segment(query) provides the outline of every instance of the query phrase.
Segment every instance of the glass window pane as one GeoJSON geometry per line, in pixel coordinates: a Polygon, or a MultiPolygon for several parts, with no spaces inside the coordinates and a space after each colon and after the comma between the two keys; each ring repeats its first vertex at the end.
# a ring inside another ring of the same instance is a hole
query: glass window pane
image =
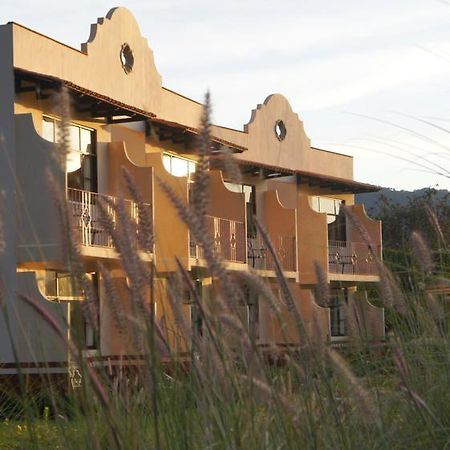
{"type": "Polygon", "coordinates": [[[189,174],[191,174],[195,173],[196,169],[196,164],[193,162],[188,162],[188,166],[189,174]]]}
{"type": "Polygon", "coordinates": [[[63,273],[59,272],[57,275],[58,283],[57,281],[58,293],[58,297],[78,297],[83,296],[75,281],[69,273],[63,273]]]}
{"type": "Polygon", "coordinates": [[[174,157],[172,157],[172,169],[171,171],[172,175],[181,177],[182,176],[187,176],[188,174],[188,165],[186,160],[180,158],[174,157]]]}
{"type": "Polygon", "coordinates": [[[311,206],[314,211],[319,212],[320,212],[320,205],[319,198],[318,196],[314,196],[312,197],[311,198],[311,206]]]}
{"type": "Polygon", "coordinates": [[[80,148],[81,152],[86,153],[92,153],[93,150],[91,146],[92,142],[92,133],[89,129],[80,128],[80,148]]]}
{"type": "Polygon", "coordinates": [[[70,124],[69,129],[69,135],[70,149],[75,150],[80,150],[80,128],[70,124]]]}
{"type": "Polygon", "coordinates": [[[70,173],[74,172],[80,169],[81,165],[81,154],[78,150],[74,149],[70,149],[67,153],[66,160],[66,170],[69,174],[70,173]]]}
{"type": "Polygon", "coordinates": [[[53,120],[45,118],[43,118],[42,129],[42,137],[47,140],[51,142],[55,142],[55,125],[53,120]]]}
{"type": "Polygon", "coordinates": [[[250,200],[250,199],[252,192],[252,186],[247,185],[243,185],[242,187],[243,191],[245,194],[245,200],[247,204],[250,200]]]}
{"type": "Polygon", "coordinates": [[[169,155],[163,154],[163,164],[165,169],[170,173],[171,173],[171,156],[169,155]]]}
{"type": "Polygon", "coordinates": [[[324,212],[330,214],[335,214],[335,204],[334,199],[329,198],[325,197],[321,197],[320,200],[320,212],[324,212]]]}
{"type": "Polygon", "coordinates": [[[233,192],[236,192],[241,193],[242,191],[242,184],[228,182],[224,182],[225,185],[227,189],[233,192]]]}
{"type": "Polygon", "coordinates": [[[56,272],[48,270],[45,273],[45,292],[46,296],[50,296],[55,297],[57,296],[56,279],[56,272]]]}

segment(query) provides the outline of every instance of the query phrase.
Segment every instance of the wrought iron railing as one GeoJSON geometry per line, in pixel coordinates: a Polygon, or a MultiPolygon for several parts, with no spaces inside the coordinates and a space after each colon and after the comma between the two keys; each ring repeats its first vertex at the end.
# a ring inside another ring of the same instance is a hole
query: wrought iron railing
{"type": "Polygon", "coordinates": [[[376,258],[380,257],[379,249],[371,250],[367,244],[360,242],[334,241],[328,241],[329,265],[329,270],[331,273],[346,274],[378,274],[377,269],[376,258]]]}
{"type": "MultiPolygon", "coordinates": [[[[75,230],[80,233],[80,244],[87,246],[114,248],[113,242],[111,237],[103,225],[102,218],[100,210],[99,201],[103,200],[103,205],[112,223],[116,223],[116,215],[115,206],[119,200],[115,197],[83,190],[68,188],[67,193],[68,204],[74,219],[75,230]]],[[[132,222],[137,239],[139,215],[139,209],[137,203],[131,200],[123,199],[123,205],[125,212],[132,222]]],[[[150,208],[150,204],[145,206],[150,208]]]]}
{"type": "MultiPolygon", "coordinates": [[[[297,266],[296,261],[296,240],[295,236],[270,236],[271,241],[279,261],[282,269],[286,271],[296,271],[297,266]]],[[[256,235],[256,237],[250,238],[247,239],[248,251],[248,264],[256,269],[271,270],[275,269],[274,259],[260,235],[256,235]]]]}
{"type": "MultiPolygon", "coordinates": [[[[206,216],[207,227],[213,239],[214,251],[227,261],[244,263],[246,262],[245,239],[245,223],[236,221],[212,216],[206,216]]],[[[204,251],[191,235],[190,240],[190,258],[204,259],[204,251]]]]}

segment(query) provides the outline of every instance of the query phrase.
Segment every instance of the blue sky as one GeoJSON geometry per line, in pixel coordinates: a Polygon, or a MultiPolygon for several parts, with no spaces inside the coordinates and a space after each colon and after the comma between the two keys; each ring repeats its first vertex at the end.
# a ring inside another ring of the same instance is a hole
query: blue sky
{"type": "MultiPolygon", "coordinates": [[[[450,189],[450,72],[450,1],[444,0],[294,0],[244,0],[219,3],[206,0],[123,0],[122,5],[128,7],[137,17],[143,34],[147,37],[165,86],[200,101],[207,88],[212,92],[215,122],[240,129],[249,120],[251,110],[273,92],[283,93],[304,122],[306,131],[315,146],[355,155],[355,179],[389,187],[409,189],[433,186],[450,189]]],[[[103,0],[51,1],[1,0],[0,22],[16,21],[77,48],[89,36],[89,25],[115,5],[103,0]]]]}

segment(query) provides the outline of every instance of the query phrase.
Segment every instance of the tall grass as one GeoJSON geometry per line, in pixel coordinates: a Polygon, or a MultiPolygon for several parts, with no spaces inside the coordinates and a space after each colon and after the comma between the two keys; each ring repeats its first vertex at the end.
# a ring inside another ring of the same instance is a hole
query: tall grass
{"type": "MultiPolygon", "coordinates": [[[[414,291],[402,292],[393,273],[379,260],[380,282],[377,295],[390,316],[390,336],[382,348],[372,349],[362,340],[347,348],[332,349],[318,331],[314,336],[307,334],[302,318],[262,224],[257,225],[274,259],[282,298],[277,298],[256,272],[236,273],[229,271],[219,255],[213,251],[213,241],[206,228],[209,148],[209,101],[207,97],[199,143],[199,162],[190,204],[185,204],[170,187],[159,181],[203,251],[209,275],[215,280],[216,295],[207,301],[201,298],[190,273],[180,264],[169,285],[168,297],[179,333],[178,340],[190,342],[188,356],[181,357],[161,326],[155,319],[154,298],[147,299],[145,292],[149,286],[155,291],[156,268],[141,258],[142,252],[152,252],[154,239],[148,211],[132,178],[124,172],[128,194],[139,206],[139,241],[131,239],[135,231],[121,201],[114,205],[100,204],[104,225],[113,240],[128,280],[129,289],[125,294],[117,292],[107,267],[99,265],[106,292],[105,298],[123,335],[129,336],[136,353],[142,356],[140,365],[131,370],[94,367],[86,362],[81,346],[74,342],[68,342],[74,360],[78,362],[83,378],[81,387],[64,394],[53,388],[51,380],[44,380],[35,392],[4,390],[0,402],[4,421],[0,425],[0,448],[123,449],[288,449],[317,448],[342,449],[445,448],[450,445],[450,351],[448,294],[440,294],[436,287],[450,286],[448,267],[443,267],[417,233],[411,239],[417,262],[411,277],[425,279],[427,283],[416,283],[414,291]],[[279,311],[283,302],[292,316],[300,344],[284,351],[259,346],[241,311],[249,290],[268,304],[281,330],[285,325],[279,311]],[[187,291],[203,325],[201,334],[187,323],[182,308],[187,291]],[[132,308],[122,310],[124,294],[132,308]],[[114,224],[109,212],[113,206],[117,219],[114,224]]],[[[84,272],[77,246],[69,234],[66,244],[75,278],[83,285],[87,296],[84,314],[93,323],[97,301],[84,272]]],[[[64,340],[65,332],[31,298],[21,297],[40,313],[64,340]]],[[[327,286],[317,286],[316,302],[326,304],[327,286]]],[[[62,197],[57,195],[64,223],[68,228],[70,219],[62,197]]],[[[226,164],[234,164],[228,156],[226,164]]]]}

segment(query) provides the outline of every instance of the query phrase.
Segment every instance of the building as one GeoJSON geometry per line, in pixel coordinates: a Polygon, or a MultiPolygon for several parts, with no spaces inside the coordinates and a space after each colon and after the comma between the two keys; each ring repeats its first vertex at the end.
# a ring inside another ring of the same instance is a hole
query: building
{"type": "MultiPolygon", "coordinates": [[[[161,288],[177,269],[175,256],[194,277],[202,296],[213,295],[214,281],[203,272],[204,263],[200,249],[156,179],[162,179],[188,203],[189,187],[196,163],[195,142],[203,105],[163,87],[153,60],[153,54],[130,11],[118,7],[92,25],[90,38],[79,51],[14,22],[0,26],[0,46],[3,63],[0,67],[0,159],[0,175],[2,242],[0,261],[4,309],[0,329],[0,374],[17,373],[17,358],[26,373],[50,372],[65,373],[72,367],[67,347],[38,312],[17,296],[30,296],[58,319],[71,338],[67,324],[79,320],[83,293],[74,291],[62,242],[61,218],[54,190],[65,192],[75,227],[64,232],[78,234],[85,271],[99,288],[99,343],[90,325],[85,323],[85,347],[111,360],[133,353],[105,301],[104,284],[98,273],[98,261],[109,269],[118,290],[127,288],[127,280],[112,241],[98,219],[98,199],[108,197],[112,203],[124,190],[120,167],[125,166],[132,175],[151,211],[156,242],[147,261],[154,260],[161,288]],[[56,133],[62,116],[56,97],[64,85],[72,106],[69,129],[70,149],[61,167],[56,133]]],[[[210,173],[211,187],[207,221],[217,248],[232,270],[246,271],[254,267],[278,293],[273,261],[251,218],[255,214],[268,232],[308,330],[318,323],[326,340],[340,340],[349,333],[344,311],[359,311],[360,325],[371,339],[384,335],[383,310],[372,306],[355,286],[378,281],[375,258],[381,258],[381,224],[368,218],[361,205],[354,205],[354,194],[378,189],[374,186],[353,181],[353,158],[312,147],[300,120],[283,96],[275,93],[257,107],[243,130],[212,126],[212,145],[218,156],[222,145],[231,149],[242,172],[241,184],[229,182],[221,157],[214,158],[210,173]],[[332,292],[330,305],[317,305],[312,294],[318,281],[314,261],[319,261],[332,292]],[[372,243],[370,249],[361,236],[356,222],[363,226],[372,243]],[[350,221],[342,212],[344,203],[355,219],[350,221]]],[[[283,332],[273,323],[269,309],[256,301],[245,306],[260,344],[299,344],[285,311],[288,326],[283,332]]],[[[178,333],[166,311],[164,295],[157,296],[155,312],[158,320],[164,320],[167,333],[178,333]]],[[[130,220],[136,220],[136,204],[128,199],[125,204],[130,220]]],[[[192,320],[189,301],[183,305],[187,321],[192,320]]]]}

